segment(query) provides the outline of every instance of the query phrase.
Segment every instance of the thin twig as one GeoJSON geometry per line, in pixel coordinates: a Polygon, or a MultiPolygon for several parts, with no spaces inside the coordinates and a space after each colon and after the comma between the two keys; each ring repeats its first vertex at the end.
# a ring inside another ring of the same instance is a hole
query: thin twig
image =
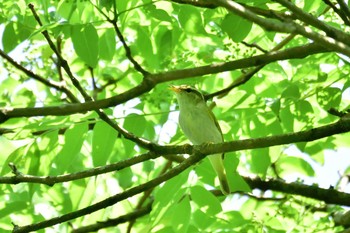
{"type": "Polygon", "coordinates": [[[116,171],[120,170],[151,159],[154,159],[161,156],[150,152],[143,154],[115,163],[103,166],[101,166],[75,173],[61,175],[55,176],[39,176],[27,175],[20,173],[14,164],[9,165],[15,175],[10,177],[0,177],[0,184],[10,184],[27,183],[31,183],[44,184],[49,186],[53,186],[54,184],[72,181],[86,178],[91,177],[98,175],[116,171]]]}
{"type": "Polygon", "coordinates": [[[70,100],[74,103],[79,103],[79,101],[70,90],[66,88],[63,82],[56,82],[48,80],[35,73],[30,70],[27,69],[18,63],[14,60],[2,50],[0,48],[0,56],[7,60],[8,62],[16,68],[21,71],[28,76],[40,82],[49,87],[51,87],[66,94],[69,100],[70,100]]]}
{"type": "Polygon", "coordinates": [[[349,25],[350,23],[348,18],[343,11],[339,9],[329,0],[323,0],[323,2],[331,8],[343,21],[346,25],[349,25]]]}
{"type": "MultiPolygon", "coordinates": [[[[337,0],[338,3],[342,11],[345,13],[347,21],[349,23],[350,14],[350,10],[348,5],[342,0],[337,0]]],[[[350,24],[346,24],[348,25],[350,24]]]]}
{"type": "MultiPolygon", "coordinates": [[[[80,84],[78,80],[74,77],[66,60],[65,61],[53,43],[46,29],[42,33],[46,39],[49,44],[51,49],[53,50],[58,58],[59,62],[65,70],[71,80],[73,84],[79,91],[87,102],[92,102],[93,100],[85,91],[80,84]]],[[[136,136],[129,132],[119,126],[114,122],[100,109],[95,110],[102,120],[103,120],[120,133],[126,138],[134,142],[140,146],[144,148],[151,148],[152,143],[136,136]]],[[[40,26],[43,26],[41,21],[34,8],[34,4],[28,4],[29,7],[40,26]]],[[[130,49],[126,46],[125,48],[127,51],[127,57],[128,55],[128,50],[130,53],[128,58],[132,58],[130,49]]],[[[149,80],[146,76],[147,72],[142,74],[146,75],[145,76],[145,80],[149,80]]],[[[126,45],[125,40],[123,43],[126,45]]],[[[121,36],[122,40],[124,38],[121,36]]]]}
{"type": "Polygon", "coordinates": [[[150,73],[141,67],[141,65],[133,58],[130,47],[127,44],[124,37],[121,32],[117,24],[117,22],[118,21],[114,20],[107,19],[113,26],[119,39],[122,43],[127,57],[133,65],[135,69],[139,72],[145,77],[147,77],[150,73]]]}
{"type": "MultiPolygon", "coordinates": [[[[222,98],[227,95],[230,91],[238,86],[242,85],[248,81],[266,65],[260,65],[243,74],[239,77],[227,87],[223,89],[204,96],[205,100],[211,99],[215,96],[218,96],[218,98],[222,98]]],[[[277,51],[283,47],[292,40],[295,36],[295,34],[291,34],[274,47],[270,52],[272,52],[277,51]]]]}
{"type": "Polygon", "coordinates": [[[116,1],[113,1],[113,8],[114,18],[112,19],[97,6],[96,5],[92,3],[92,4],[105,18],[108,22],[112,24],[118,37],[120,41],[123,45],[126,55],[126,56],[133,65],[135,69],[136,70],[141,73],[144,77],[147,77],[150,73],[141,67],[141,65],[133,58],[130,47],[127,44],[124,37],[121,32],[118,26],[118,14],[116,6],[116,1]]]}
{"type": "MultiPolygon", "coordinates": [[[[60,53],[51,39],[47,30],[43,30],[41,33],[43,34],[51,49],[56,55],[60,66],[64,67],[63,68],[66,72],[68,76],[71,80],[73,84],[79,91],[83,96],[86,102],[87,101],[92,101],[92,99],[85,91],[82,87],[79,82],[74,76],[70,69],[66,60],[62,57],[60,53]]],[[[28,6],[32,12],[33,15],[36,20],[40,26],[44,26],[43,25],[41,21],[40,18],[36,12],[33,4],[31,2],[28,6]]]]}

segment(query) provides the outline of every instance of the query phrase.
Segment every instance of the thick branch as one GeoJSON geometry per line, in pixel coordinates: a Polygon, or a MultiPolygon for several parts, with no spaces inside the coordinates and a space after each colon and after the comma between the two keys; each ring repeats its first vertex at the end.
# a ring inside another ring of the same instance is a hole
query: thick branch
{"type": "Polygon", "coordinates": [[[265,137],[227,142],[216,144],[207,144],[196,146],[187,145],[175,146],[162,146],[154,144],[151,152],[123,161],[118,163],[100,167],[82,172],[54,177],[39,177],[24,175],[15,177],[4,177],[0,178],[0,183],[15,184],[22,182],[40,183],[50,185],[60,182],[64,182],[72,180],[84,178],[117,170],[145,161],[145,160],[157,158],[161,155],[168,156],[166,155],[183,154],[194,154],[199,151],[204,155],[214,154],[226,152],[231,152],[250,149],[264,148],[274,146],[302,142],[314,141],[315,140],[350,131],[350,117],[343,117],[338,122],[304,131],[297,132],[265,137]]]}
{"type": "Polygon", "coordinates": [[[318,45],[312,43],[310,44],[296,47],[280,51],[273,52],[248,58],[241,59],[229,62],[221,63],[193,68],[171,71],[163,73],[153,74],[148,75],[141,84],[121,94],[106,99],[77,104],[70,104],[61,106],[57,106],[36,108],[29,108],[1,109],[0,123],[10,118],[19,117],[45,116],[50,115],[67,115],[77,113],[82,113],[88,111],[115,106],[145,93],[149,91],[160,83],[176,80],[218,73],[222,72],[268,64],[279,60],[296,59],[300,59],[314,54],[328,52],[329,50],[318,45]]]}
{"type": "Polygon", "coordinates": [[[321,30],[325,32],[327,36],[334,38],[334,39],[342,42],[345,44],[350,45],[350,39],[349,35],[341,31],[330,26],[308,13],[306,13],[291,2],[286,0],[274,0],[290,10],[291,11],[298,17],[298,19],[321,30]]]}
{"type": "MultiPolygon", "coordinates": [[[[156,186],[166,181],[179,174],[189,167],[203,159],[205,155],[223,152],[235,151],[247,149],[263,148],[273,146],[292,143],[311,141],[350,131],[350,118],[344,117],[335,123],[305,131],[261,138],[243,140],[212,145],[206,144],[198,146],[160,146],[154,147],[155,152],[163,154],[184,153],[192,155],[177,166],[160,176],[141,185],[134,187],[110,197],[100,202],[76,211],[57,217],[34,224],[21,227],[16,226],[13,232],[26,232],[38,230],[47,227],[51,226],[83,216],[115,204],[130,197],[138,194],[156,186]]],[[[347,202],[342,204],[350,204],[347,199],[347,202]]]]}
{"type": "Polygon", "coordinates": [[[310,39],[318,43],[324,47],[343,54],[350,57],[350,47],[346,44],[342,42],[334,40],[333,38],[326,36],[320,34],[315,32],[310,28],[299,25],[291,21],[285,22],[278,22],[274,20],[266,19],[258,16],[254,13],[241,5],[233,1],[221,0],[212,0],[211,2],[223,7],[236,14],[246,19],[255,23],[269,31],[274,31],[284,33],[298,34],[310,39]]]}
{"type": "Polygon", "coordinates": [[[275,180],[273,179],[264,181],[259,178],[253,178],[245,177],[244,180],[249,184],[251,188],[256,188],[265,191],[270,190],[277,191],[290,194],[294,194],[319,200],[323,201],[328,204],[334,204],[341,205],[350,206],[350,194],[346,193],[340,192],[334,189],[326,189],[322,188],[312,185],[311,186],[296,182],[291,183],[287,183],[282,180],[275,180]]]}
{"type": "Polygon", "coordinates": [[[41,229],[51,226],[74,219],[91,213],[115,204],[130,197],[145,191],[158,185],[167,180],[179,174],[192,165],[200,161],[204,156],[197,151],[196,154],[190,157],[183,162],[178,165],[164,174],[156,178],[138,186],[129,189],[121,193],[119,193],[104,200],[79,210],[57,217],[37,223],[30,225],[20,227],[16,226],[13,230],[14,233],[35,231],[41,229]]]}

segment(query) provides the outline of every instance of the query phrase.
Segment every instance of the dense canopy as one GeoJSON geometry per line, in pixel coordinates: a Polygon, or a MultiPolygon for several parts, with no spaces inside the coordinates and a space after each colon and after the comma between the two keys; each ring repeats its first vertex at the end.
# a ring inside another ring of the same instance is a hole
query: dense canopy
{"type": "Polygon", "coordinates": [[[154,0],[80,0],[51,1],[47,0],[0,1],[0,29],[1,35],[0,58],[0,198],[0,232],[29,232],[155,232],[159,233],[184,232],[340,232],[350,225],[346,211],[350,204],[349,184],[350,144],[350,88],[350,9],[345,0],[317,0],[313,1],[263,0],[154,0]],[[175,96],[167,87],[182,84],[190,85],[201,91],[220,124],[225,142],[217,144],[208,143],[192,146],[178,126],[178,106],[175,96]],[[217,177],[206,156],[223,152],[231,193],[225,196],[221,193],[217,177]]]}

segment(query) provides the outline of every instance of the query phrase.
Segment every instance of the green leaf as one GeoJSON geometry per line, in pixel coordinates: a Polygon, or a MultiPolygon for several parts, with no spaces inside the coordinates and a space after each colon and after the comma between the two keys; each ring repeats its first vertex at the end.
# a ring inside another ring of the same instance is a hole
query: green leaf
{"type": "Polygon", "coordinates": [[[296,110],[296,114],[298,117],[298,118],[300,121],[309,122],[312,117],[313,117],[314,113],[312,105],[308,101],[304,100],[300,100],[295,104],[296,110]]]}
{"type": "Polygon", "coordinates": [[[235,228],[235,227],[239,227],[249,223],[251,222],[247,220],[241,215],[243,214],[237,211],[229,211],[231,212],[226,212],[226,214],[228,217],[228,221],[230,225],[230,227],[235,228]]]}
{"type": "MultiPolygon", "coordinates": [[[[37,140],[36,142],[40,151],[44,154],[48,153],[52,151],[57,147],[58,143],[58,136],[59,130],[57,129],[55,129],[55,127],[51,125],[48,126],[54,128],[50,130],[45,133],[40,137],[40,141],[37,140]]],[[[40,126],[42,126],[41,124],[40,126]]]]}
{"type": "Polygon", "coordinates": [[[4,50],[5,53],[8,53],[12,51],[18,44],[18,40],[17,35],[14,28],[14,24],[13,22],[9,22],[5,27],[2,37],[2,43],[4,50]]]}
{"type": "Polygon", "coordinates": [[[92,145],[92,157],[94,166],[99,166],[106,165],[108,160],[108,158],[110,158],[115,143],[118,136],[118,132],[109,125],[103,121],[101,121],[96,123],[93,130],[92,145]]]}
{"type": "Polygon", "coordinates": [[[148,65],[155,69],[159,66],[159,63],[153,51],[153,47],[152,45],[150,32],[149,32],[143,27],[139,26],[138,28],[137,26],[137,37],[136,42],[137,46],[133,46],[133,49],[138,51],[143,58],[144,58],[148,65]]]}
{"type": "Polygon", "coordinates": [[[29,15],[25,16],[24,15],[22,19],[22,16],[21,19],[17,24],[17,35],[20,42],[22,42],[25,40],[30,38],[30,37],[37,25],[35,18],[29,15]]]}
{"type": "Polygon", "coordinates": [[[222,208],[220,203],[218,199],[210,192],[204,188],[200,186],[195,186],[191,188],[191,197],[192,199],[197,205],[201,210],[209,215],[215,215],[222,211],[222,208]]]}
{"type": "Polygon", "coordinates": [[[271,160],[269,154],[269,148],[263,148],[259,149],[256,149],[251,151],[252,165],[252,171],[257,174],[262,176],[265,177],[266,175],[267,170],[271,164],[271,160]]]}
{"type": "Polygon", "coordinates": [[[88,24],[85,26],[72,26],[72,40],[75,51],[78,56],[90,67],[95,68],[97,64],[98,58],[98,53],[99,49],[98,44],[98,36],[97,32],[95,28],[92,24],[88,24]]]}
{"type": "Polygon", "coordinates": [[[326,88],[317,88],[316,93],[317,91],[317,100],[320,106],[324,108],[322,109],[329,110],[330,108],[334,108],[337,109],[339,106],[341,101],[342,95],[341,89],[333,87],[328,87],[326,88]]]}
{"type": "Polygon", "coordinates": [[[239,164],[239,159],[234,155],[230,153],[231,154],[225,154],[224,161],[225,170],[229,185],[231,191],[236,190],[250,190],[250,188],[247,189],[246,187],[249,187],[242,178],[238,175],[237,171],[236,171],[239,164]]]}
{"type": "Polygon", "coordinates": [[[320,13],[325,12],[323,11],[327,8],[327,4],[323,4],[323,1],[321,0],[315,0],[313,1],[304,1],[303,3],[304,5],[303,10],[306,12],[310,12],[310,13],[318,15],[320,13]]]}
{"type": "Polygon", "coordinates": [[[35,143],[33,143],[30,149],[26,155],[30,161],[28,172],[28,174],[35,175],[37,175],[41,164],[42,165],[40,161],[42,155],[37,144],[35,143]]]}
{"type": "Polygon", "coordinates": [[[200,209],[196,209],[192,214],[193,219],[195,223],[200,229],[204,230],[210,226],[217,221],[216,217],[215,216],[213,217],[207,214],[201,210],[200,209]]]}
{"type": "Polygon", "coordinates": [[[124,189],[126,189],[130,187],[134,184],[132,180],[133,176],[133,173],[130,167],[128,167],[123,169],[119,171],[118,170],[117,176],[118,174],[118,182],[120,186],[124,189]]]}
{"type": "Polygon", "coordinates": [[[285,129],[289,132],[293,132],[294,128],[294,115],[292,114],[290,110],[290,106],[287,106],[281,110],[280,113],[280,117],[283,125],[285,129]]]}
{"type": "Polygon", "coordinates": [[[99,54],[100,58],[105,60],[110,61],[112,60],[115,53],[116,48],[116,44],[115,33],[113,29],[106,29],[106,30],[102,35],[99,40],[99,54]]]}
{"type": "Polygon", "coordinates": [[[188,196],[187,196],[181,200],[180,203],[177,204],[174,209],[174,213],[172,219],[172,225],[175,232],[181,232],[186,233],[188,229],[189,224],[191,219],[191,210],[190,201],[188,196]]]}
{"type": "Polygon", "coordinates": [[[187,170],[169,180],[165,182],[163,186],[159,188],[155,194],[154,199],[151,215],[150,214],[151,221],[154,226],[159,225],[160,221],[163,224],[171,224],[171,217],[173,213],[175,207],[175,203],[177,203],[183,196],[186,190],[185,188],[182,188],[182,185],[186,183],[189,173],[190,169],[187,170]]]}
{"type": "Polygon", "coordinates": [[[183,30],[188,33],[195,34],[205,33],[205,31],[203,27],[203,24],[202,17],[198,9],[198,8],[192,6],[186,5],[182,5],[179,12],[178,17],[178,19],[183,30]]]}
{"type": "Polygon", "coordinates": [[[231,173],[227,174],[229,178],[228,177],[230,184],[230,191],[233,192],[241,191],[244,192],[250,192],[252,191],[250,187],[242,177],[236,172],[235,173],[231,173]]]}
{"type": "Polygon", "coordinates": [[[281,102],[279,98],[278,99],[274,99],[272,104],[270,106],[271,109],[276,116],[279,116],[281,107],[281,102]]]}
{"type": "MultiPolygon", "coordinates": [[[[71,128],[67,129],[64,135],[64,142],[62,150],[58,153],[54,161],[56,168],[57,166],[57,171],[61,174],[66,171],[70,171],[70,172],[74,171],[78,168],[76,165],[76,160],[80,153],[81,148],[85,139],[85,135],[88,129],[87,123],[82,123],[78,124],[74,124],[71,128]]],[[[54,173],[56,172],[53,168],[50,172],[54,173]]]]}
{"type": "Polygon", "coordinates": [[[294,84],[290,85],[282,92],[281,98],[292,99],[298,99],[300,98],[300,94],[299,87],[296,85],[292,85],[294,84]]]}
{"type": "Polygon", "coordinates": [[[16,201],[10,202],[6,201],[5,207],[2,207],[0,210],[0,218],[3,219],[3,218],[12,214],[18,212],[22,210],[28,209],[28,206],[30,203],[24,200],[18,200],[20,201],[16,201]]]}
{"type": "Polygon", "coordinates": [[[132,113],[127,116],[124,122],[123,127],[129,131],[130,132],[138,136],[142,136],[145,131],[146,125],[147,127],[147,122],[144,116],[132,113]]]}
{"type": "Polygon", "coordinates": [[[11,171],[10,167],[8,166],[11,162],[12,163],[17,166],[16,167],[20,169],[21,166],[23,166],[23,159],[25,156],[25,155],[30,147],[32,143],[28,143],[28,144],[22,146],[14,150],[7,158],[2,165],[1,175],[4,175],[10,173],[11,171]]]}
{"type": "Polygon", "coordinates": [[[98,1],[99,3],[99,7],[102,8],[107,8],[105,9],[109,10],[111,9],[113,5],[113,1],[109,0],[100,0],[98,1]]]}
{"type": "Polygon", "coordinates": [[[277,170],[281,176],[284,176],[294,174],[300,174],[308,176],[314,176],[315,172],[310,164],[303,159],[299,157],[291,156],[282,156],[277,160],[276,165],[277,170]]]}
{"type": "Polygon", "coordinates": [[[180,190],[180,188],[183,184],[187,182],[188,172],[189,174],[189,169],[186,169],[188,170],[167,181],[164,184],[157,192],[155,196],[155,204],[159,203],[160,207],[167,205],[172,199],[173,201],[173,197],[176,192],[180,190]]]}
{"type": "Polygon", "coordinates": [[[195,171],[199,179],[202,183],[207,184],[213,187],[215,187],[215,179],[217,175],[216,174],[212,166],[209,161],[210,160],[206,158],[199,164],[195,167],[195,171]]]}
{"type": "Polygon", "coordinates": [[[148,160],[144,162],[143,161],[142,170],[148,174],[149,173],[155,169],[155,162],[153,161],[148,160]]]}
{"type": "Polygon", "coordinates": [[[243,18],[231,13],[230,13],[226,15],[221,24],[222,30],[227,33],[230,38],[235,42],[240,42],[244,40],[248,35],[251,30],[252,26],[252,22],[248,21],[244,19],[243,18]]]}
{"type": "Polygon", "coordinates": [[[167,22],[172,23],[172,17],[166,11],[162,9],[158,9],[153,5],[149,6],[148,5],[147,9],[149,12],[149,16],[162,22],[167,22]]]}
{"type": "Polygon", "coordinates": [[[174,45],[174,41],[173,37],[174,31],[169,29],[168,27],[160,26],[155,36],[156,38],[156,44],[158,59],[161,63],[160,65],[165,65],[169,63],[171,59],[173,52],[174,45]]]}

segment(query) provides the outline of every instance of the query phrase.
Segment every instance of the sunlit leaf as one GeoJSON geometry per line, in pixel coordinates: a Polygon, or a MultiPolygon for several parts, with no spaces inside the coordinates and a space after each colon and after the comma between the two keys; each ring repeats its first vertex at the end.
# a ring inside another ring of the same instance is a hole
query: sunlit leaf
{"type": "Polygon", "coordinates": [[[95,68],[97,64],[98,58],[98,50],[99,52],[98,39],[99,39],[95,28],[92,24],[88,24],[84,26],[73,26],[72,29],[72,40],[74,47],[75,51],[80,58],[89,66],[93,68],[95,68]]]}
{"type": "Polygon", "coordinates": [[[221,24],[223,31],[227,33],[230,38],[235,42],[240,42],[246,38],[246,37],[249,33],[252,27],[252,23],[234,14],[227,14],[223,20],[221,24]]]}
{"type": "Polygon", "coordinates": [[[198,206],[202,211],[209,215],[215,215],[220,212],[222,208],[218,199],[211,193],[207,190],[200,186],[195,186],[191,188],[191,195],[192,199],[198,206]]]}
{"type": "Polygon", "coordinates": [[[191,220],[191,209],[189,197],[186,197],[183,199],[175,206],[174,213],[172,220],[172,225],[175,232],[187,232],[189,224],[191,220]]]}
{"type": "Polygon", "coordinates": [[[277,161],[276,166],[281,175],[287,175],[300,174],[308,176],[314,176],[315,172],[311,165],[306,161],[303,159],[299,157],[291,156],[283,156],[277,161]]]}
{"type": "Polygon", "coordinates": [[[258,149],[254,150],[251,152],[252,160],[252,171],[256,173],[265,177],[266,175],[267,170],[271,164],[271,160],[269,154],[269,150],[268,148],[264,148],[262,149],[258,149]]]}
{"type": "Polygon", "coordinates": [[[107,29],[104,34],[100,37],[99,42],[99,55],[101,59],[106,59],[104,60],[110,61],[112,60],[115,53],[116,47],[115,35],[113,30],[111,29],[107,29]]]}
{"type": "Polygon", "coordinates": [[[13,50],[18,44],[18,42],[16,32],[14,28],[14,24],[13,22],[9,22],[11,23],[7,24],[4,30],[2,37],[2,44],[5,52],[7,53],[13,50]]]}
{"type": "Polygon", "coordinates": [[[61,173],[62,173],[68,170],[73,171],[75,170],[76,164],[75,164],[80,152],[85,138],[84,138],[88,128],[86,123],[81,123],[83,124],[77,124],[72,126],[71,128],[67,129],[64,135],[64,143],[62,149],[57,155],[55,159],[55,166],[57,166],[57,170],[61,173]]]}
{"type": "Polygon", "coordinates": [[[198,9],[194,7],[187,5],[182,5],[178,17],[181,26],[185,32],[192,33],[203,33],[204,31],[203,25],[202,22],[202,17],[198,9]]]}
{"type": "Polygon", "coordinates": [[[114,144],[117,139],[118,135],[117,131],[111,127],[111,126],[104,122],[97,122],[94,127],[92,141],[92,157],[94,165],[95,166],[99,166],[106,165],[109,158],[110,158],[114,144]]]}

